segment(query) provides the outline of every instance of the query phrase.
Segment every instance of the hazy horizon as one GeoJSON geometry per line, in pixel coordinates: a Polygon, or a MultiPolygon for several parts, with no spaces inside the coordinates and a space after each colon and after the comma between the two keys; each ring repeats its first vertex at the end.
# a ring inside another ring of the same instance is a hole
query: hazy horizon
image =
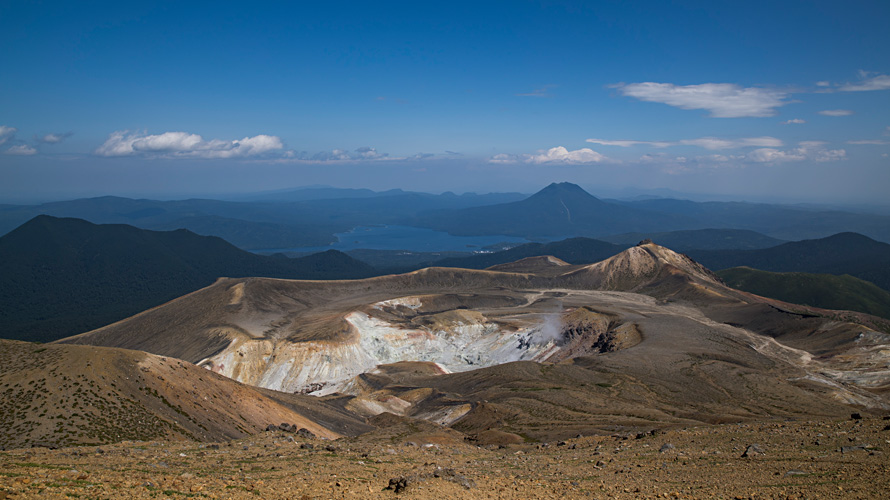
{"type": "Polygon", "coordinates": [[[0,39],[7,48],[0,93],[0,202],[23,203],[109,195],[154,198],[220,197],[308,185],[431,192],[535,192],[552,182],[572,181],[600,198],[667,193],[690,199],[885,207],[890,177],[890,70],[886,53],[890,36],[883,25],[890,15],[886,2],[748,2],[736,5],[552,1],[424,4],[406,2],[261,5],[249,10],[223,4],[180,3],[126,4],[12,3],[0,6],[0,39]]]}

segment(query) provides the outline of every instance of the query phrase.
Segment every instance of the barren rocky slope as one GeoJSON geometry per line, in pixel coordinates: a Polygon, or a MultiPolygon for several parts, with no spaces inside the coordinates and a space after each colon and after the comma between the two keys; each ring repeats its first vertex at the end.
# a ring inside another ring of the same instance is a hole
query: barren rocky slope
{"type": "Polygon", "coordinates": [[[211,286],[134,317],[63,342],[124,347],[184,359],[247,384],[287,392],[348,395],[338,400],[344,409],[366,417],[386,412],[416,417],[447,425],[485,441],[484,431],[497,430],[511,439],[538,440],[613,429],[782,417],[842,416],[853,406],[872,412],[888,408],[888,336],[875,318],[859,314],[805,308],[759,297],[725,287],[710,271],[684,256],[647,242],[597,264],[574,267],[552,258],[530,259],[484,271],[432,268],[407,274],[352,281],[322,282],[261,279],[224,279],[211,286]]]}
{"type": "Polygon", "coordinates": [[[270,424],[286,423],[307,429],[316,435],[331,438],[367,431],[370,427],[359,420],[317,399],[265,392],[204,370],[188,362],[141,352],[91,346],[43,345],[0,339],[0,448],[38,445],[54,447],[152,439],[214,441],[238,438],[257,433],[270,424]]]}
{"type": "Polygon", "coordinates": [[[568,498],[641,499],[881,499],[890,496],[890,469],[887,458],[890,435],[885,419],[847,419],[733,424],[670,429],[654,433],[581,436],[547,443],[476,447],[446,432],[398,421],[364,436],[331,442],[308,440],[287,433],[271,432],[227,443],[209,444],[131,441],[109,446],[48,450],[43,448],[0,452],[0,499],[135,498],[316,499],[370,499],[564,499],[568,498]]]}

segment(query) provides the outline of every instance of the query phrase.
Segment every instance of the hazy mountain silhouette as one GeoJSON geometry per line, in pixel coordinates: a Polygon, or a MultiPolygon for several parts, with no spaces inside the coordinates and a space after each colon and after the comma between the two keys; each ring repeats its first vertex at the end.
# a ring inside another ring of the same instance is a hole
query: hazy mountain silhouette
{"type": "Polygon", "coordinates": [[[700,227],[697,222],[682,215],[662,214],[605,202],[591,195],[577,185],[570,183],[553,183],[526,199],[514,202],[431,214],[419,217],[418,224],[458,235],[504,234],[531,237],[547,237],[594,236],[634,231],[644,231],[700,227]]]}
{"type": "Polygon", "coordinates": [[[577,237],[545,244],[537,243],[524,244],[508,250],[485,254],[480,254],[464,257],[457,257],[442,259],[429,264],[439,267],[453,267],[473,269],[483,269],[497,265],[509,263],[525,258],[548,255],[555,257],[571,264],[589,264],[603,260],[625,249],[628,245],[618,245],[590,238],[577,237]]]}
{"type": "Polygon", "coordinates": [[[645,239],[650,239],[659,244],[678,251],[697,250],[715,250],[730,249],[743,250],[769,248],[786,242],[787,241],[770,237],[754,231],[734,229],[701,229],[697,230],[682,230],[666,232],[637,233],[628,233],[598,238],[602,240],[621,245],[631,245],[645,239]]]}
{"type": "Polygon", "coordinates": [[[698,222],[700,227],[713,228],[729,228],[753,230],[775,238],[786,240],[797,240],[821,238],[844,231],[853,231],[884,242],[890,242],[890,217],[883,215],[845,212],[837,210],[811,209],[795,206],[741,202],[695,202],[686,200],[666,199],[657,199],[629,202],[615,202],[627,207],[670,215],[687,217],[698,222]]]}

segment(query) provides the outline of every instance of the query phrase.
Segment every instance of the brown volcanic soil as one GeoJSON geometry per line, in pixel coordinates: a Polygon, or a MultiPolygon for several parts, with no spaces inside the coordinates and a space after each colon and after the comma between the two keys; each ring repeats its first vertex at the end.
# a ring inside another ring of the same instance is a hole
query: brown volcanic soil
{"type": "Polygon", "coordinates": [[[270,424],[288,423],[303,427],[318,435],[332,438],[366,431],[371,428],[359,420],[315,398],[259,390],[182,361],[135,351],[89,346],[43,345],[0,339],[0,448],[35,445],[64,446],[105,443],[136,439],[157,439],[211,441],[244,437],[260,431],[270,424]],[[326,422],[326,427],[315,422],[326,422]]]}
{"type": "Polygon", "coordinates": [[[577,437],[560,442],[476,447],[428,424],[414,427],[391,417],[391,426],[362,437],[331,441],[295,439],[293,434],[272,432],[217,445],[176,442],[126,442],[109,446],[50,450],[42,448],[0,451],[0,499],[134,498],[295,499],[366,498],[444,499],[449,498],[483,499],[652,498],[880,499],[890,497],[890,432],[884,419],[785,422],[778,421],[669,429],[651,434],[577,437]],[[407,487],[398,493],[387,488],[391,479],[407,478],[407,487]],[[749,445],[756,445],[763,452],[742,458],[749,445]]]}

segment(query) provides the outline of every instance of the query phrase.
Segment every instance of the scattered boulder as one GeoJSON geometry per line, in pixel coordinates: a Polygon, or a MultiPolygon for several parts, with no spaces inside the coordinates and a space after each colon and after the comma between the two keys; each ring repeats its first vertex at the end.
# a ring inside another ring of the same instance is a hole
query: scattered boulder
{"type": "Polygon", "coordinates": [[[295,426],[291,426],[290,424],[286,423],[281,423],[278,427],[279,430],[286,432],[294,432],[296,431],[295,426]]]}
{"type": "Polygon", "coordinates": [[[848,453],[853,451],[866,450],[870,448],[870,444],[859,444],[852,446],[843,446],[840,450],[842,454],[848,453]]]}
{"type": "Polygon", "coordinates": [[[861,414],[857,412],[851,414],[850,417],[851,420],[860,420],[863,418],[861,414]]]}
{"type": "Polygon", "coordinates": [[[757,455],[764,454],[763,449],[757,444],[749,444],[746,448],[741,457],[745,458],[757,455]]]}
{"type": "Polygon", "coordinates": [[[661,453],[665,453],[667,452],[675,449],[674,445],[670,443],[665,443],[660,447],[659,452],[661,453]]]}
{"type": "Polygon", "coordinates": [[[440,468],[435,469],[432,475],[435,478],[442,478],[460,485],[466,489],[470,489],[476,485],[472,480],[461,474],[459,474],[451,468],[440,468]]]}
{"type": "Polygon", "coordinates": [[[296,434],[301,437],[307,439],[315,439],[317,436],[306,428],[300,428],[300,429],[296,431],[296,434]]]}
{"type": "Polygon", "coordinates": [[[266,428],[265,430],[268,432],[272,432],[278,430],[278,427],[273,424],[269,424],[266,428]]]}
{"type": "Polygon", "coordinates": [[[409,486],[409,482],[408,478],[404,477],[399,477],[397,478],[390,478],[388,486],[384,489],[389,490],[393,490],[396,494],[400,493],[405,490],[409,486]]]}

